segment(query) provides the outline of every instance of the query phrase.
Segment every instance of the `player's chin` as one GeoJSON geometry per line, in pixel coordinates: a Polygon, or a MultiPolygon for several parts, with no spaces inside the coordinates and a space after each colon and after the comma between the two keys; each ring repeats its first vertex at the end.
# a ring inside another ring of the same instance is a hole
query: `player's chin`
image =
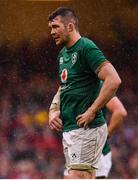
{"type": "Polygon", "coordinates": [[[57,46],[62,45],[63,45],[63,44],[62,40],[58,38],[58,39],[55,40],[55,42],[57,46]]]}
{"type": "Polygon", "coordinates": [[[56,41],[57,42],[55,42],[57,46],[61,44],[60,43],[56,41]]]}
{"type": "Polygon", "coordinates": [[[60,41],[59,40],[59,39],[60,38],[55,38],[55,42],[57,46],[60,41]]]}
{"type": "Polygon", "coordinates": [[[62,43],[59,41],[57,41],[55,42],[57,46],[61,45],[62,43]]]}

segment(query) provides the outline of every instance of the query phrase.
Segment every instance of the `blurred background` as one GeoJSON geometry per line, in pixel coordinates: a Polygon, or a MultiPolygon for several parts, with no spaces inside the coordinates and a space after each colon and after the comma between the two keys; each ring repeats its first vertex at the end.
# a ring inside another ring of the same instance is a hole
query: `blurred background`
{"type": "Polygon", "coordinates": [[[43,178],[48,179],[52,178],[57,179],[63,178],[64,163],[64,159],[62,151],[61,134],[53,132],[49,129],[48,122],[48,109],[51,101],[59,85],[58,78],[58,64],[56,60],[57,55],[60,49],[55,46],[54,42],[50,39],[47,19],[49,13],[59,6],[66,6],[74,8],[79,18],[79,28],[82,36],[86,36],[94,41],[116,68],[122,80],[122,84],[117,95],[123,103],[127,110],[128,114],[122,127],[111,139],[111,144],[113,156],[113,165],[109,177],[113,179],[118,179],[134,178],[138,179],[138,125],[137,121],[138,115],[138,62],[137,58],[138,52],[137,40],[138,30],[138,5],[137,0],[84,0],[59,0],[0,0],[0,179],[39,179],[43,178]]]}

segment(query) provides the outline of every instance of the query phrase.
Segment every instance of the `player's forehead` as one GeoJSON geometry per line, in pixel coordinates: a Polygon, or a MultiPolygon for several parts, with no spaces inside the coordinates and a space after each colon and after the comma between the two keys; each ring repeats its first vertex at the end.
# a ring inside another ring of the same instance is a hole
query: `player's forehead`
{"type": "Polygon", "coordinates": [[[60,16],[56,16],[55,18],[50,21],[49,20],[49,25],[50,27],[57,24],[61,24],[62,23],[63,25],[63,18],[60,16]]]}

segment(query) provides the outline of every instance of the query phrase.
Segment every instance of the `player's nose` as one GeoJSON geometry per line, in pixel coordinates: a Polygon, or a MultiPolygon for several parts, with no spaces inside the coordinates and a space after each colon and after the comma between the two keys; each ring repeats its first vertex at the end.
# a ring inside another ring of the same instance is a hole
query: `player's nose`
{"type": "Polygon", "coordinates": [[[56,34],[54,30],[52,28],[51,30],[51,35],[54,36],[56,34]]]}

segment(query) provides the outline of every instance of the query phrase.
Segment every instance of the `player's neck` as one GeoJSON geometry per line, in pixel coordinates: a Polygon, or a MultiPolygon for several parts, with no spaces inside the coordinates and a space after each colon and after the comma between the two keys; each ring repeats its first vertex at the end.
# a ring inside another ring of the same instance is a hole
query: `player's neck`
{"type": "Polygon", "coordinates": [[[71,35],[69,40],[67,44],[66,43],[66,48],[69,48],[73,46],[81,37],[81,35],[77,32],[76,32],[71,35]]]}

